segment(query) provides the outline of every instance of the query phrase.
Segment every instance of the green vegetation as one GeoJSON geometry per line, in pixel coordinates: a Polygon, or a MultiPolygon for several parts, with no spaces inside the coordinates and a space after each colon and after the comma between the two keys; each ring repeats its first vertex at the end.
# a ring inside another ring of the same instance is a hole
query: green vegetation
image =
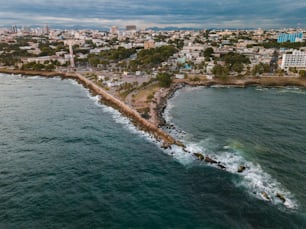
{"type": "Polygon", "coordinates": [[[55,55],[56,51],[57,50],[50,47],[52,45],[48,42],[44,43],[40,43],[39,45],[39,49],[41,50],[41,53],[38,55],[41,56],[48,56],[55,55]]]}
{"type": "Polygon", "coordinates": [[[119,47],[118,49],[114,49],[101,51],[98,55],[94,54],[89,54],[88,56],[88,60],[89,64],[95,67],[97,67],[98,64],[108,65],[110,61],[111,62],[117,62],[128,58],[132,55],[136,53],[136,49],[135,48],[129,49],[127,49],[123,47],[119,47]]]}
{"type": "Polygon", "coordinates": [[[254,75],[266,73],[270,72],[270,66],[268,64],[260,63],[256,65],[255,65],[253,69],[252,70],[252,75],[254,75]]]}
{"type": "Polygon", "coordinates": [[[147,97],[147,101],[151,101],[154,97],[154,96],[153,92],[151,95],[150,93],[147,97]]]}
{"type": "MultiPolygon", "coordinates": [[[[25,50],[20,49],[20,45],[19,43],[13,44],[4,43],[0,43],[0,51],[2,52],[0,55],[0,62],[7,66],[10,66],[15,65],[20,62],[21,57],[29,57],[34,56],[25,50]]],[[[21,44],[26,45],[28,44],[25,42],[29,40],[21,39],[20,40],[21,44]]],[[[19,40],[18,38],[17,41],[19,40]]]]}
{"type": "Polygon", "coordinates": [[[261,44],[253,44],[247,45],[247,48],[251,48],[255,46],[262,46],[267,49],[274,48],[280,48],[295,49],[299,49],[306,46],[306,41],[302,42],[296,42],[292,43],[288,41],[288,42],[279,43],[278,44],[276,39],[271,39],[261,44]]]}
{"type": "Polygon", "coordinates": [[[154,41],[157,42],[164,42],[170,37],[165,35],[160,34],[156,36],[154,36],[154,41]]]}
{"type": "Polygon", "coordinates": [[[225,78],[227,77],[229,73],[229,69],[225,66],[218,64],[214,66],[212,70],[212,73],[216,76],[214,77],[221,78],[225,78]]]}
{"type": "Polygon", "coordinates": [[[172,82],[171,75],[168,73],[159,73],[156,78],[157,78],[158,81],[160,86],[163,87],[170,87],[170,86],[172,82]]]}
{"type": "Polygon", "coordinates": [[[206,61],[208,61],[211,59],[209,58],[213,56],[212,55],[214,52],[213,48],[209,47],[210,48],[206,48],[203,52],[202,50],[201,55],[203,55],[204,56],[206,61]]]}
{"type": "Polygon", "coordinates": [[[123,47],[119,47],[118,49],[115,49],[103,51],[100,52],[99,57],[100,57],[105,60],[114,61],[119,61],[128,58],[132,55],[136,53],[136,49],[135,48],[127,49],[123,47]]]}
{"type": "Polygon", "coordinates": [[[182,49],[184,45],[184,40],[178,39],[174,39],[176,40],[169,40],[168,43],[169,45],[173,45],[179,49],[182,49]]]}
{"type": "Polygon", "coordinates": [[[225,62],[226,66],[229,70],[230,71],[234,71],[239,73],[243,70],[244,66],[243,64],[250,64],[250,62],[249,58],[244,55],[237,53],[229,52],[221,57],[221,60],[225,62]]]}
{"type": "Polygon", "coordinates": [[[139,51],[137,55],[137,59],[135,60],[130,61],[129,65],[129,69],[132,71],[136,71],[140,69],[151,69],[151,68],[159,66],[161,63],[165,61],[171,56],[178,51],[174,46],[168,45],[169,46],[164,46],[152,49],[148,49],[139,51]]]}
{"type": "Polygon", "coordinates": [[[31,63],[23,64],[21,68],[23,70],[33,70],[38,71],[42,70],[51,71],[55,69],[55,65],[52,63],[46,64],[42,64],[34,62],[29,62],[31,63]]]}
{"type": "Polygon", "coordinates": [[[304,70],[300,70],[299,72],[299,76],[303,78],[306,78],[306,71],[304,70]]]}

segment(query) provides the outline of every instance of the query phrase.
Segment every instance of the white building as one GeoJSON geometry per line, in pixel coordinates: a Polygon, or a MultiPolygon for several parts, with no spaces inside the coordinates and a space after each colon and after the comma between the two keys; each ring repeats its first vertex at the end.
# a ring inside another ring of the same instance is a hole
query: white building
{"type": "Polygon", "coordinates": [[[293,67],[297,68],[302,69],[306,68],[306,52],[297,51],[297,49],[295,52],[294,50],[292,54],[283,54],[281,66],[281,69],[287,70],[291,67],[293,67]]]}

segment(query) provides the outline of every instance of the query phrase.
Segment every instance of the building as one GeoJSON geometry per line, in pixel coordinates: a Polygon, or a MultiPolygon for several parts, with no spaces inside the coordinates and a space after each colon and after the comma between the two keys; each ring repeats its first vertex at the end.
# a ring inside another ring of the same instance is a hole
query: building
{"type": "Polygon", "coordinates": [[[288,42],[289,41],[293,43],[296,42],[301,42],[303,39],[303,33],[301,32],[299,33],[293,33],[289,34],[283,33],[279,34],[277,42],[280,43],[288,42]]]}
{"type": "Polygon", "coordinates": [[[17,27],[18,26],[15,25],[11,26],[11,32],[13,33],[17,33],[18,31],[17,27]]]}
{"type": "Polygon", "coordinates": [[[148,49],[155,48],[155,44],[154,40],[150,40],[148,41],[144,41],[144,49],[148,49]]]}
{"type": "Polygon", "coordinates": [[[127,25],[126,27],[126,31],[136,31],[136,25],[127,25]]]}
{"type": "Polygon", "coordinates": [[[50,32],[49,26],[46,24],[43,28],[42,33],[46,35],[48,35],[50,32]]]}
{"type": "Polygon", "coordinates": [[[306,69],[306,52],[296,51],[298,50],[294,51],[290,54],[283,54],[281,66],[281,69],[286,70],[290,69],[288,68],[306,69]]]}
{"type": "Polygon", "coordinates": [[[112,26],[110,29],[110,33],[113,35],[118,35],[119,31],[117,26],[112,26]]]}

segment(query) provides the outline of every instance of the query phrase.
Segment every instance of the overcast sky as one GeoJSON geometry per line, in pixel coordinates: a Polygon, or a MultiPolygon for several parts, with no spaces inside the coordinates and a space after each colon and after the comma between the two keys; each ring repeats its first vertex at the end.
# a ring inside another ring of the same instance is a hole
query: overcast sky
{"type": "Polygon", "coordinates": [[[135,24],[140,28],[156,26],[161,27],[173,26],[178,27],[213,28],[263,28],[306,27],[306,0],[188,0],[85,0],[0,0],[1,5],[0,10],[0,26],[6,26],[14,24],[19,25],[35,25],[48,24],[51,26],[69,26],[78,25],[90,27],[97,27],[106,28],[112,25],[117,25],[122,28],[127,24],[135,24]]]}

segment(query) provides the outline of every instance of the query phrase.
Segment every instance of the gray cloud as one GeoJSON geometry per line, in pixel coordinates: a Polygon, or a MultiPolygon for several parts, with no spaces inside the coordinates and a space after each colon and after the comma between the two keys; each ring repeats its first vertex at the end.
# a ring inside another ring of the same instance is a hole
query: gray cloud
{"type": "Polygon", "coordinates": [[[9,2],[0,0],[1,5],[0,14],[0,19],[3,25],[16,24],[25,25],[47,23],[51,25],[73,25],[96,26],[106,27],[114,24],[116,25],[123,26],[128,23],[135,23],[142,27],[151,26],[189,26],[202,28],[207,27],[283,27],[296,26],[299,22],[303,27],[306,20],[306,2],[298,0],[272,0],[268,1],[264,0],[258,0],[250,2],[243,0],[220,0],[216,1],[208,0],[145,0],[118,0],[114,1],[104,0],[31,0],[10,0],[9,2]]]}

